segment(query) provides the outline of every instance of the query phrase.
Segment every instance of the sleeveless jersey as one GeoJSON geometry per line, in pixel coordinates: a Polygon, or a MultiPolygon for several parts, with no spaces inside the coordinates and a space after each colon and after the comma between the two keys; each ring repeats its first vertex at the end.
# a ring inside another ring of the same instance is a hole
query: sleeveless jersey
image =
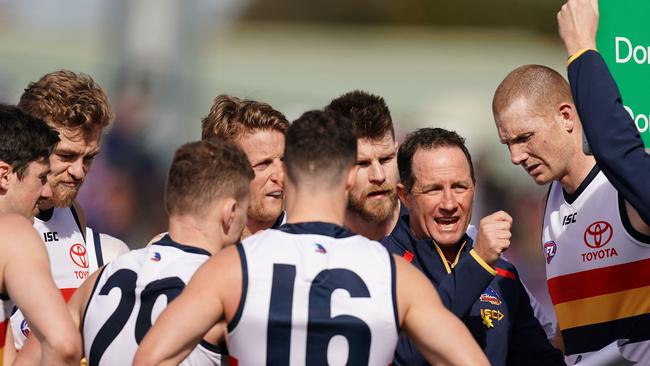
{"type": "MultiPolygon", "coordinates": [[[[89,260],[89,251],[94,251],[94,247],[90,248],[86,246],[81,230],[77,214],[72,206],[65,208],[54,208],[48,218],[47,211],[34,218],[34,227],[43,239],[48,254],[53,280],[67,302],[74,292],[92,272],[98,269],[97,262],[89,260]]],[[[26,338],[30,333],[29,327],[21,311],[19,309],[10,317],[15,349],[21,349],[26,338]]]]}
{"type": "Polygon", "coordinates": [[[619,339],[629,339],[630,343],[622,348],[622,354],[633,360],[645,360],[638,365],[650,365],[650,244],[650,238],[634,230],[628,219],[623,198],[596,166],[573,195],[566,195],[558,182],[552,182],[547,200],[542,235],[543,248],[546,258],[546,269],[548,286],[569,361],[588,357],[592,353],[619,339]]]}
{"type": "Polygon", "coordinates": [[[61,291],[66,301],[71,297],[74,292],[88,276],[98,268],[96,263],[89,261],[88,254],[88,249],[82,233],[77,215],[72,207],[66,208],[54,208],[52,215],[48,220],[42,220],[37,217],[34,221],[34,226],[43,239],[49,256],[53,279],[56,285],[61,291]]]}
{"type": "MultiPolygon", "coordinates": [[[[109,261],[128,250],[127,246],[120,240],[107,235],[95,232],[90,227],[86,228],[86,241],[81,233],[82,229],[76,212],[72,206],[67,208],[54,208],[48,218],[40,215],[34,219],[34,227],[40,234],[45,244],[50,262],[50,266],[55,285],[60,289],[66,302],[88,276],[109,261]]],[[[18,310],[10,317],[15,349],[21,349],[26,338],[30,333],[29,327],[21,312],[18,310]]]]}
{"type": "Polygon", "coordinates": [[[88,226],[86,229],[86,246],[88,254],[88,258],[91,264],[95,264],[97,268],[101,267],[115,259],[120,255],[129,251],[128,246],[121,240],[106,234],[95,231],[88,226]]]}
{"type": "Polygon", "coordinates": [[[8,324],[12,309],[13,305],[7,294],[0,293],[0,366],[3,365],[5,342],[7,324],[8,324]]]}
{"type": "Polygon", "coordinates": [[[229,325],[228,347],[231,359],[241,365],[345,365],[389,365],[392,361],[398,338],[398,324],[395,294],[395,270],[393,258],[382,245],[334,224],[318,223],[286,224],[279,228],[266,230],[248,238],[238,245],[243,275],[242,297],[236,313],[229,325]]]}
{"type": "MultiPolygon", "coordinates": [[[[199,248],[183,245],[173,241],[166,234],[161,240],[148,247],[132,251],[117,258],[103,268],[88,301],[82,324],[85,356],[89,366],[100,365],[130,365],[132,361],[139,343],[168,303],[178,296],[200,265],[204,263],[210,256],[209,252],[199,248]]],[[[220,354],[200,344],[181,365],[220,365],[220,354]]]]}

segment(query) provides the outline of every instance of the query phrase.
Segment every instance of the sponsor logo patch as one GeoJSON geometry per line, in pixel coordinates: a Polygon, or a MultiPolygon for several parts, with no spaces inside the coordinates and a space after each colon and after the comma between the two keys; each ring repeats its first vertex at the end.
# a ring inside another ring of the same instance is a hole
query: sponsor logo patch
{"type": "Polygon", "coordinates": [[[601,260],[607,258],[619,256],[615,247],[603,248],[611,241],[613,234],[613,228],[607,221],[596,221],[587,227],[583,236],[585,245],[593,250],[581,254],[582,260],[584,262],[590,262],[596,260],[601,260]]]}
{"type": "Polygon", "coordinates": [[[88,268],[89,266],[87,255],[87,251],[84,245],[78,243],[71,246],[69,250],[69,255],[72,261],[78,266],[82,268],[88,268]]]}
{"type": "Polygon", "coordinates": [[[603,247],[609,243],[612,237],[613,233],[612,226],[608,222],[604,221],[596,221],[587,227],[584,233],[584,241],[587,246],[591,248],[597,249],[603,247]]]}
{"type": "Polygon", "coordinates": [[[489,329],[494,327],[495,326],[494,322],[497,321],[497,322],[502,320],[505,316],[500,310],[492,309],[481,309],[480,311],[483,324],[489,329]]]}
{"type": "Polygon", "coordinates": [[[161,260],[161,254],[158,252],[154,252],[153,256],[150,259],[151,261],[158,262],[161,260]]]}

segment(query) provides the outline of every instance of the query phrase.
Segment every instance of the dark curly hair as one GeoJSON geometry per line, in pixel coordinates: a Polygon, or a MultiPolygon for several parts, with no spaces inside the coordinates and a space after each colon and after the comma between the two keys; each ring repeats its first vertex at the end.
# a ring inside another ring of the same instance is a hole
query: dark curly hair
{"type": "Polygon", "coordinates": [[[394,129],[390,112],[383,98],[363,91],[356,90],[340,96],[332,101],[325,108],[325,110],[336,112],[352,120],[356,131],[357,138],[365,138],[373,140],[381,138],[389,132],[394,139],[395,135],[394,129]]]}
{"type": "Polygon", "coordinates": [[[318,180],[320,185],[334,186],[340,182],[347,169],[351,168],[356,162],[357,146],[357,140],[350,120],[339,114],[329,111],[308,111],[292,123],[287,131],[284,158],[287,175],[293,182],[297,182],[305,178],[318,180]]]}
{"type": "Polygon", "coordinates": [[[15,106],[6,105],[0,104],[0,160],[10,164],[19,179],[23,178],[30,163],[36,161],[43,159],[48,159],[50,155],[60,140],[57,132],[52,129],[43,121],[25,113],[15,106]]]}

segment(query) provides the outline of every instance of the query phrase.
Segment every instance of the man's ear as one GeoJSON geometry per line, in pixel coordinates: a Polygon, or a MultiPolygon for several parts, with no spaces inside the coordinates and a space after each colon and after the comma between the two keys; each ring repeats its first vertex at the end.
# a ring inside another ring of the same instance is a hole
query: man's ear
{"type": "Polygon", "coordinates": [[[405,187],[402,183],[398,183],[396,187],[396,191],[399,198],[401,202],[405,205],[408,210],[411,210],[411,207],[410,196],[405,187]]]}
{"type": "Polygon", "coordinates": [[[348,174],[346,180],[346,184],[345,189],[346,187],[346,192],[349,192],[355,184],[358,171],[359,167],[355,164],[348,172],[348,174]]]}
{"type": "Polygon", "coordinates": [[[224,234],[228,234],[232,226],[235,219],[235,214],[237,202],[233,197],[229,197],[222,200],[221,207],[221,219],[222,229],[224,234]]]}
{"type": "Polygon", "coordinates": [[[569,103],[560,103],[557,109],[557,113],[561,119],[562,126],[565,131],[570,132],[574,131],[575,125],[576,120],[577,122],[578,116],[577,111],[574,105],[569,103]]]}
{"type": "Polygon", "coordinates": [[[10,181],[14,172],[14,171],[11,165],[5,162],[0,160],[0,190],[4,191],[8,190],[10,185],[10,181]]]}

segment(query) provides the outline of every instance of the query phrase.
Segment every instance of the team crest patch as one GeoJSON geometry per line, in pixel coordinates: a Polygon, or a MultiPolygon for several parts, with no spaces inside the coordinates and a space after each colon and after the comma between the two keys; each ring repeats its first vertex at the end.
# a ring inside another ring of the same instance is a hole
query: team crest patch
{"type": "Polygon", "coordinates": [[[318,243],[315,243],[315,252],[323,254],[326,254],[327,252],[327,251],[323,245],[318,243]]]}
{"type": "Polygon", "coordinates": [[[154,252],[153,256],[150,259],[151,261],[158,262],[161,260],[161,254],[158,252],[154,252]]]}
{"type": "Polygon", "coordinates": [[[551,264],[550,263],[556,254],[557,252],[557,246],[555,242],[554,241],[550,241],[545,243],[544,242],[543,248],[544,254],[546,258],[547,264],[551,264]]]}
{"type": "Polygon", "coordinates": [[[27,322],[24,318],[21,322],[20,327],[21,332],[25,337],[29,337],[31,333],[31,331],[27,322]]]}
{"type": "Polygon", "coordinates": [[[497,306],[501,304],[501,300],[497,292],[491,288],[489,286],[482,295],[481,293],[479,300],[482,302],[486,302],[497,306]]]}

